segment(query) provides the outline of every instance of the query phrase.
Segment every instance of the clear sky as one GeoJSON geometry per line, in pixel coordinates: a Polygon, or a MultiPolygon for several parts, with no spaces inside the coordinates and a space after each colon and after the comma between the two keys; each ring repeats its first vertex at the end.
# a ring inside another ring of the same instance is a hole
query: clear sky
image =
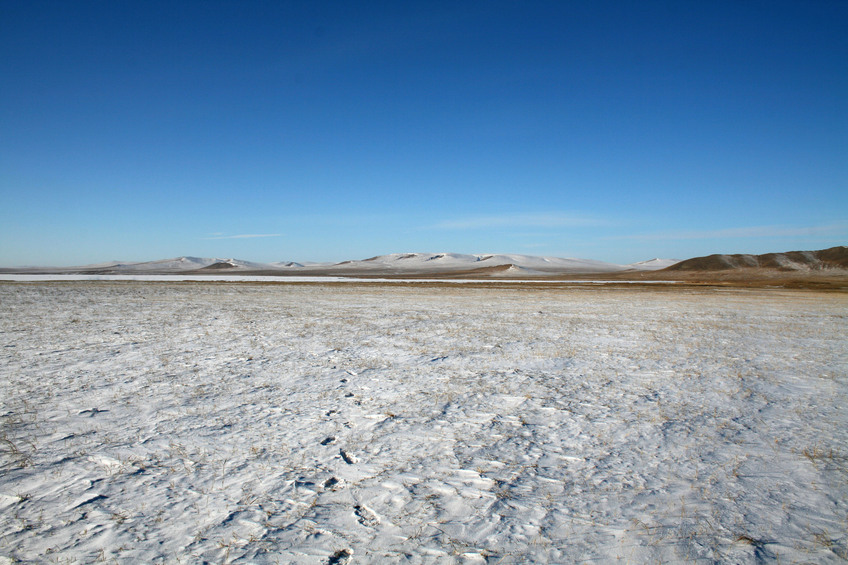
{"type": "Polygon", "coordinates": [[[551,1],[252,1],[0,0],[0,265],[72,265],[114,260],[138,261],[188,255],[267,261],[342,260],[403,251],[499,252],[586,258],[625,263],[656,257],[686,258],[705,254],[819,249],[848,243],[848,4],[845,0],[551,1]]]}

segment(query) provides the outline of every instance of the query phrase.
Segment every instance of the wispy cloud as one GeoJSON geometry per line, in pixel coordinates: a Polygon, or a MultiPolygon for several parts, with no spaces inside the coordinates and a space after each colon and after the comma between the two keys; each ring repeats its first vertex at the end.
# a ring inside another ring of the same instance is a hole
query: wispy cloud
{"type": "Polygon", "coordinates": [[[205,237],[201,239],[208,240],[235,239],[263,238],[276,237],[280,237],[284,234],[249,234],[227,235],[216,235],[209,237],[205,237]]]}
{"type": "Polygon", "coordinates": [[[517,215],[481,216],[442,221],[432,226],[433,229],[456,230],[464,230],[498,228],[554,228],[592,226],[606,225],[605,221],[590,217],[570,214],[515,214],[517,215]]]}
{"type": "Polygon", "coordinates": [[[734,238],[775,237],[822,236],[835,236],[848,234],[848,223],[839,223],[820,226],[792,227],[784,226],[756,226],[720,229],[721,230],[700,230],[667,232],[621,236],[614,236],[606,239],[670,240],[675,239],[711,239],[734,238]]]}

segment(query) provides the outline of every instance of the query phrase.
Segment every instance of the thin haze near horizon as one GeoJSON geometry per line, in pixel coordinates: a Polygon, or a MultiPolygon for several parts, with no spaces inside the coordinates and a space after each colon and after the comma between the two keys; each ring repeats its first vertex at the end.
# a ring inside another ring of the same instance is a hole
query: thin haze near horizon
{"type": "Polygon", "coordinates": [[[76,265],[111,260],[142,261],[182,255],[232,257],[255,261],[334,261],[404,251],[492,252],[589,258],[623,264],[656,257],[684,258],[713,253],[760,253],[845,245],[848,231],[848,2],[840,1],[324,2],[165,2],[1,0],[0,19],[0,265],[76,265]]]}

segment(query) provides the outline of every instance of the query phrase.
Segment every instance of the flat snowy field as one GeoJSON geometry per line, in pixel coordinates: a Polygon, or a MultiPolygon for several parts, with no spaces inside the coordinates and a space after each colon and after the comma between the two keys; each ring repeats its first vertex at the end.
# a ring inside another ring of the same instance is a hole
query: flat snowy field
{"type": "Polygon", "coordinates": [[[579,288],[481,288],[464,285],[312,285],[232,283],[147,283],[131,282],[0,283],[0,562],[243,563],[723,562],[842,563],[848,553],[848,295],[785,291],[579,288]]]}

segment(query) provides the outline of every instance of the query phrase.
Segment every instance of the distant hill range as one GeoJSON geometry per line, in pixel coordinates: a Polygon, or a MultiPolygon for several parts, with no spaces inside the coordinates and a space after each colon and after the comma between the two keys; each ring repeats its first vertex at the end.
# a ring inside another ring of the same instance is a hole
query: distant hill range
{"type": "Polygon", "coordinates": [[[701,271],[705,272],[714,271],[757,269],[768,269],[787,272],[808,271],[817,271],[835,269],[848,269],[848,247],[840,246],[823,250],[815,251],[794,251],[779,253],[770,253],[758,255],[744,254],[717,254],[684,260],[667,267],[664,271],[701,271]]]}
{"type": "Polygon", "coordinates": [[[652,271],[661,269],[677,262],[671,259],[654,259],[628,265],[621,265],[594,260],[507,254],[487,254],[479,255],[448,253],[399,253],[377,256],[361,260],[351,260],[334,263],[301,263],[290,261],[270,263],[259,263],[233,259],[186,257],[135,263],[114,262],[63,268],[39,267],[12,269],[0,269],[0,272],[76,274],[131,275],[156,274],[240,274],[330,276],[452,276],[472,275],[491,276],[547,276],[561,274],[602,274],[632,271],[652,271]]]}
{"type": "Polygon", "coordinates": [[[673,259],[655,259],[624,265],[593,260],[508,254],[404,253],[382,255],[360,260],[352,260],[335,263],[317,263],[286,261],[270,263],[259,263],[234,259],[183,257],[156,261],[128,263],[114,262],[76,267],[40,267],[0,268],[0,273],[100,276],[115,275],[133,278],[146,275],[220,275],[309,276],[434,279],[518,278],[548,280],[675,281],[705,284],[715,283],[818,287],[848,289],[848,247],[841,246],[817,251],[795,251],[757,255],[743,254],[718,254],[678,261],[673,259]]]}

